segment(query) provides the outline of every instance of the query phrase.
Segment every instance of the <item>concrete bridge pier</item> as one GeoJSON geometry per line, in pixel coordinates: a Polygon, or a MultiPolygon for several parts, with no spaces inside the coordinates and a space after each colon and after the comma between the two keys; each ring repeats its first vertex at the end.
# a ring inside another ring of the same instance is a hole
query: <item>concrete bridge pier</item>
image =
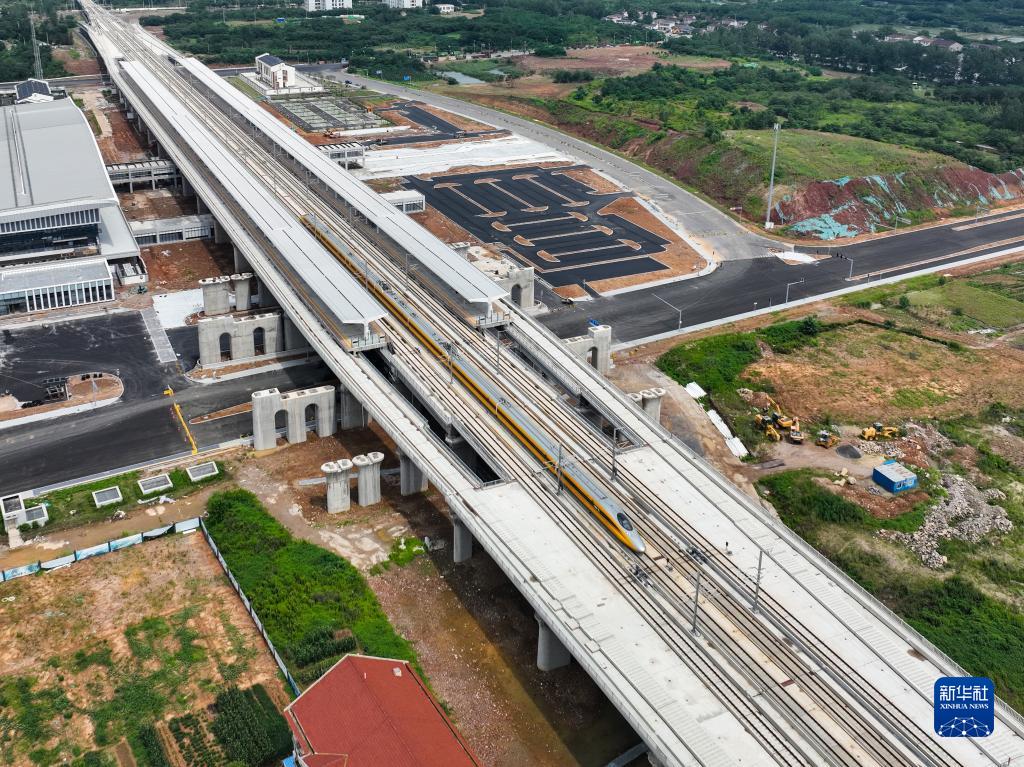
{"type": "Polygon", "coordinates": [[[415,464],[411,458],[403,453],[399,452],[400,464],[400,480],[401,492],[402,496],[425,492],[427,489],[428,483],[425,474],[415,464]]]}
{"type": "Polygon", "coordinates": [[[666,389],[659,387],[641,391],[642,405],[643,409],[650,418],[657,423],[660,422],[660,418],[662,401],[666,393],[666,389]]]}
{"type": "Polygon", "coordinates": [[[327,511],[332,514],[346,511],[350,509],[351,503],[349,478],[351,470],[354,464],[350,459],[338,459],[340,460],[324,463],[321,468],[326,475],[327,493],[327,511]]]}
{"type": "Polygon", "coordinates": [[[276,447],[276,436],[275,416],[280,407],[280,394],[278,389],[273,388],[268,390],[256,391],[251,394],[253,425],[253,446],[256,451],[268,450],[276,447]]]}
{"type": "Polygon", "coordinates": [[[239,250],[237,246],[233,246],[233,256],[234,268],[236,272],[241,273],[251,272],[251,268],[246,258],[239,250]]]}
{"type": "Polygon", "coordinates": [[[537,666],[542,671],[549,671],[569,665],[572,656],[567,649],[539,615],[535,615],[539,628],[537,655],[537,666]]]}
{"type": "Polygon", "coordinates": [[[339,429],[346,430],[365,427],[367,423],[365,412],[363,407],[356,397],[343,387],[339,387],[339,398],[338,409],[339,429]]]}
{"type": "Polygon", "coordinates": [[[319,437],[331,436],[336,430],[334,386],[322,386],[308,389],[289,392],[281,396],[282,404],[287,413],[287,439],[292,444],[305,442],[307,436],[309,408],[313,407],[313,419],[314,429],[319,437]]]}
{"type": "Polygon", "coordinates": [[[453,561],[457,564],[467,561],[472,556],[473,540],[471,532],[458,518],[453,518],[453,561]]]}
{"type": "Polygon", "coordinates": [[[221,276],[217,277],[205,278],[198,281],[202,290],[204,313],[207,317],[230,313],[230,295],[231,281],[230,277],[221,276]]]}
{"type": "Polygon", "coordinates": [[[593,325],[588,328],[587,335],[566,339],[565,343],[574,354],[588,361],[601,375],[606,375],[611,367],[611,327],[607,325],[593,325]]]}
{"type": "Polygon", "coordinates": [[[358,471],[357,483],[358,489],[358,504],[365,507],[381,502],[380,469],[385,455],[379,452],[372,452],[368,454],[356,456],[352,460],[358,471]]]}
{"type": "Polygon", "coordinates": [[[247,311],[252,307],[253,301],[252,291],[253,273],[237,273],[230,275],[230,279],[235,298],[235,311],[247,311]]]}
{"type": "Polygon", "coordinates": [[[217,244],[222,244],[229,243],[230,239],[219,222],[215,220],[213,229],[214,241],[217,244]]]}

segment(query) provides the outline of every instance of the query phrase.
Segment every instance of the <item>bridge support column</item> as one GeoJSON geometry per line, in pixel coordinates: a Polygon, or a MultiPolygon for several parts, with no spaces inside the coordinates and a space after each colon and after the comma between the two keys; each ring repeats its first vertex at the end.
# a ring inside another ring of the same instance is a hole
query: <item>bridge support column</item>
{"type": "Polygon", "coordinates": [[[236,311],[247,311],[252,305],[252,291],[251,291],[253,276],[251,273],[231,274],[230,280],[235,296],[235,307],[236,311]]]}
{"type": "Polygon", "coordinates": [[[222,244],[229,243],[230,239],[224,231],[223,228],[218,221],[214,220],[213,232],[214,236],[214,242],[217,244],[222,244]]]}
{"type": "Polygon", "coordinates": [[[204,314],[208,317],[228,313],[230,309],[230,290],[231,278],[223,276],[219,277],[205,278],[198,281],[202,290],[204,310],[204,314]]]}
{"type": "Polygon", "coordinates": [[[453,561],[457,564],[467,561],[472,555],[473,541],[472,535],[470,531],[458,518],[453,518],[453,561]]]}
{"type": "Polygon", "coordinates": [[[537,655],[537,666],[542,671],[549,671],[569,665],[572,656],[567,649],[542,619],[539,615],[535,615],[539,628],[537,655]]]}
{"type": "Polygon", "coordinates": [[[660,422],[660,416],[663,398],[667,392],[664,388],[659,387],[650,389],[641,392],[643,410],[656,423],[660,422]]]}
{"type": "Polygon", "coordinates": [[[353,462],[358,469],[357,483],[358,487],[358,504],[365,507],[381,502],[380,469],[384,456],[381,452],[371,452],[371,453],[354,457],[353,462]]]}
{"type": "Polygon", "coordinates": [[[589,326],[587,335],[568,339],[565,342],[571,351],[578,356],[588,361],[601,375],[606,375],[611,366],[611,327],[607,325],[589,326]]]}
{"type": "Polygon", "coordinates": [[[403,453],[399,452],[400,464],[400,483],[401,493],[403,496],[426,492],[428,484],[425,474],[415,464],[411,458],[403,453]]]}
{"type": "Polygon", "coordinates": [[[308,344],[292,320],[286,317],[284,322],[285,348],[289,350],[302,348],[308,346],[308,344]]]}
{"type": "Polygon", "coordinates": [[[275,422],[276,413],[281,409],[281,396],[278,389],[274,388],[269,390],[255,391],[251,394],[252,406],[253,430],[253,446],[256,451],[268,450],[276,447],[277,436],[275,422]]]}
{"type": "Polygon", "coordinates": [[[326,476],[327,492],[327,512],[333,514],[343,512],[350,509],[351,504],[349,478],[353,463],[350,459],[342,459],[326,463],[321,467],[326,476]]]}
{"type": "Polygon", "coordinates": [[[367,423],[365,412],[363,407],[356,397],[343,387],[339,387],[339,403],[338,408],[339,426],[341,430],[345,430],[365,427],[367,423]]]}
{"type": "Polygon", "coordinates": [[[307,413],[310,406],[314,406],[313,427],[319,437],[325,437],[335,433],[335,395],[333,386],[323,386],[285,393],[281,398],[282,403],[288,414],[287,437],[290,444],[306,442],[308,428],[307,413]]]}
{"type": "Polygon", "coordinates": [[[251,268],[244,256],[239,250],[237,246],[233,246],[233,258],[235,271],[239,273],[244,273],[251,272],[251,268]]]}

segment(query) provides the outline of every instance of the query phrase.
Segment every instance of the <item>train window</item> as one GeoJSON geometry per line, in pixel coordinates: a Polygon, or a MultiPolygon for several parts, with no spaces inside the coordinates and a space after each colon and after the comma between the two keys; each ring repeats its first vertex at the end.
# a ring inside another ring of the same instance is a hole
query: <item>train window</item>
{"type": "Polygon", "coordinates": [[[617,519],[619,523],[624,530],[628,532],[633,532],[633,526],[628,517],[623,513],[621,512],[617,514],[617,519]]]}

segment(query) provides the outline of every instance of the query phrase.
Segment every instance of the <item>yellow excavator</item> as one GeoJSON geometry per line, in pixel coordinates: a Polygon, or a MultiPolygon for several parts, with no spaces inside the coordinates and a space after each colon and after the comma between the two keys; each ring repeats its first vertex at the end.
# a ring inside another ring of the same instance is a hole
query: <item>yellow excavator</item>
{"type": "Polygon", "coordinates": [[[782,437],[772,417],[762,414],[755,415],[755,423],[765,434],[769,440],[775,442],[780,441],[782,437]]]}
{"type": "Polygon", "coordinates": [[[792,429],[793,424],[793,418],[785,415],[783,410],[775,400],[768,396],[767,399],[768,405],[771,412],[771,420],[777,427],[786,430],[792,429]]]}
{"type": "Polygon", "coordinates": [[[839,440],[838,436],[837,436],[827,429],[819,431],[816,440],[816,445],[825,448],[830,448],[837,444],[839,440]]]}
{"type": "Polygon", "coordinates": [[[886,440],[896,438],[899,434],[899,428],[892,426],[886,426],[879,422],[875,422],[874,424],[861,430],[860,435],[861,439],[868,441],[873,441],[877,439],[882,439],[886,440]]]}

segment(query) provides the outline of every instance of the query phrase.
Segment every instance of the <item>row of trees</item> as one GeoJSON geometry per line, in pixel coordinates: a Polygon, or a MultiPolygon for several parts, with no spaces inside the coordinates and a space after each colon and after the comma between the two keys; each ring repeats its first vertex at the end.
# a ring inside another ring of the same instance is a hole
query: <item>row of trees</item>
{"type": "MultiPolygon", "coordinates": [[[[31,26],[29,20],[29,12],[34,9],[26,3],[17,2],[0,6],[0,70],[4,80],[17,80],[34,76],[34,56],[31,40],[31,26]]],[[[68,45],[71,41],[70,32],[78,23],[71,15],[58,15],[56,0],[46,0],[35,5],[37,40],[58,45],[68,45]]],[[[53,58],[48,44],[40,47],[40,56],[44,77],[55,77],[67,74],[60,62],[53,58]]]]}

